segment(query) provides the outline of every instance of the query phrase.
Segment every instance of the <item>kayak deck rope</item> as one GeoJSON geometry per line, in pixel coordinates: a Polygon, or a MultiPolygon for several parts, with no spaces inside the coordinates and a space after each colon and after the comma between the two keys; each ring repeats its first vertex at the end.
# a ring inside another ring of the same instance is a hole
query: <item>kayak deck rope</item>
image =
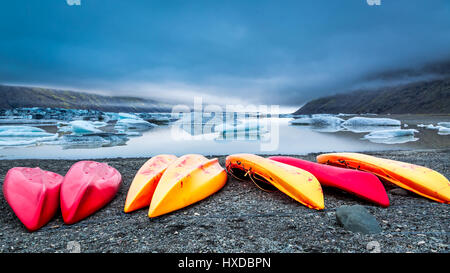
{"type": "MultiPolygon", "coordinates": [[[[253,172],[251,167],[247,172],[243,166],[243,169],[237,168],[237,169],[241,170],[246,173],[242,177],[247,177],[260,189],[267,192],[273,192],[277,190],[277,188],[268,182],[264,179],[258,178],[259,175],[253,172]]],[[[249,181],[247,180],[239,177],[233,172],[234,168],[230,167],[230,163],[226,168],[227,173],[229,174],[236,179],[240,181],[249,181]]]]}

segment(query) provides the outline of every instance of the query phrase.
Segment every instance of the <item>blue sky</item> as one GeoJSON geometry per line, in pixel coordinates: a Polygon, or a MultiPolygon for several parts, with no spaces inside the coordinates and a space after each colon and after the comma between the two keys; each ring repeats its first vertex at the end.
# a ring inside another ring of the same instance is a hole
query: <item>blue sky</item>
{"type": "Polygon", "coordinates": [[[267,1],[261,0],[157,1],[81,0],[81,5],[68,5],[65,0],[16,0],[2,2],[0,13],[0,83],[52,87],[122,95],[146,96],[163,100],[190,100],[193,95],[202,95],[204,100],[216,103],[273,103],[296,106],[310,99],[348,90],[363,83],[368,76],[391,69],[420,67],[422,64],[450,59],[450,1],[381,0],[381,6],[369,6],[365,0],[267,1]]]}

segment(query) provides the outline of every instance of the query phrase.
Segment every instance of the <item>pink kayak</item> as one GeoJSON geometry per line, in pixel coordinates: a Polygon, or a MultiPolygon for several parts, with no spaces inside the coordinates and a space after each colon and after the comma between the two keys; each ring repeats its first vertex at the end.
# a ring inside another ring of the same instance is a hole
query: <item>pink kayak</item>
{"type": "Polygon", "coordinates": [[[384,207],[389,207],[389,198],[383,185],[379,179],[374,175],[370,173],[355,170],[345,169],[303,160],[297,158],[281,156],[269,157],[273,160],[300,168],[309,172],[315,176],[323,186],[335,187],[377,204],[384,207]]]}
{"type": "Polygon", "coordinates": [[[81,161],[74,164],[67,173],[62,183],[60,200],[61,204],[61,210],[65,224],[73,224],[83,219],[92,214],[104,206],[112,200],[116,194],[122,181],[121,175],[116,169],[106,164],[93,161],[81,161]]]}
{"type": "Polygon", "coordinates": [[[3,192],[6,200],[13,210],[16,215],[29,231],[34,231],[43,226],[51,220],[55,214],[59,206],[59,201],[60,187],[64,177],[55,173],[37,168],[16,167],[9,170],[5,178],[3,185],[3,192]]]}

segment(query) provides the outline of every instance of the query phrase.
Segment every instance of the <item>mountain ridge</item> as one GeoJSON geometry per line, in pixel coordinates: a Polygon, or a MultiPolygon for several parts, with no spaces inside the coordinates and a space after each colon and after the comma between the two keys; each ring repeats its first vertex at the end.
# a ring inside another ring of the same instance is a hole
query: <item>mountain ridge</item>
{"type": "Polygon", "coordinates": [[[323,113],[334,114],[344,113],[351,114],[362,114],[366,113],[383,114],[450,114],[450,76],[446,78],[400,85],[392,87],[386,87],[377,89],[359,90],[346,93],[341,93],[312,100],[296,111],[294,114],[319,114],[323,113]]]}
{"type": "Polygon", "coordinates": [[[171,110],[171,106],[151,99],[127,96],[110,96],[94,94],[82,92],[32,87],[0,85],[0,93],[2,97],[0,100],[0,109],[4,110],[22,107],[43,107],[73,109],[87,109],[114,112],[162,112],[171,110]]]}

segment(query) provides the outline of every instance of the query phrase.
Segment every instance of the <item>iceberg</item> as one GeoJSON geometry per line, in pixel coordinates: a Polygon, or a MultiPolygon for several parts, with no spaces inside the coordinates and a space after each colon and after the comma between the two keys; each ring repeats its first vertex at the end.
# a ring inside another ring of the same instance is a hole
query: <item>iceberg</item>
{"type": "Polygon", "coordinates": [[[391,129],[400,129],[401,123],[399,120],[392,119],[386,118],[376,118],[358,117],[354,117],[349,119],[342,123],[342,126],[347,130],[356,133],[370,132],[377,131],[381,131],[386,130],[386,126],[390,126],[395,127],[391,129]]]}
{"type": "Polygon", "coordinates": [[[94,134],[74,135],[64,135],[60,142],[64,149],[77,148],[89,148],[108,147],[120,145],[124,145],[129,140],[126,134],[101,133],[92,133],[94,134]]]}
{"type": "Polygon", "coordinates": [[[97,125],[96,127],[92,122],[88,121],[80,120],[76,120],[69,123],[70,125],[70,130],[72,133],[80,135],[81,134],[99,133],[103,132],[99,129],[97,129],[97,125]]]}
{"type": "Polygon", "coordinates": [[[344,121],[343,119],[330,115],[314,115],[311,117],[305,117],[296,119],[289,121],[290,124],[295,125],[306,125],[327,126],[340,126],[344,121]]]}
{"type": "Polygon", "coordinates": [[[44,130],[40,128],[29,126],[0,126],[0,146],[24,146],[50,142],[58,139],[58,134],[49,133],[44,130]]]}
{"type": "Polygon", "coordinates": [[[145,130],[151,128],[158,126],[157,125],[144,120],[139,118],[137,119],[125,118],[127,119],[119,119],[115,125],[115,129],[118,130],[126,130],[130,129],[145,130]]]}
{"type": "Polygon", "coordinates": [[[393,144],[398,144],[418,140],[418,138],[414,138],[414,134],[419,132],[418,131],[414,129],[392,129],[390,130],[385,130],[372,132],[364,136],[363,139],[366,139],[372,142],[378,143],[393,144]]]}
{"type": "Polygon", "coordinates": [[[438,131],[438,134],[441,135],[449,135],[450,133],[450,127],[447,127],[441,126],[438,131]]]}
{"type": "Polygon", "coordinates": [[[348,126],[400,126],[401,122],[398,120],[387,118],[376,118],[358,117],[354,117],[345,121],[342,125],[347,127],[348,126]]]}
{"type": "Polygon", "coordinates": [[[437,130],[441,127],[440,126],[436,126],[432,124],[424,125],[426,124],[418,124],[417,127],[419,127],[432,130],[437,130]]]}
{"type": "Polygon", "coordinates": [[[439,135],[449,135],[450,133],[450,122],[438,122],[438,123],[436,126],[432,124],[424,125],[426,124],[419,124],[416,126],[421,127],[427,129],[433,130],[437,130],[439,135]]]}
{"type": "Polygon", "coordinates": [[[53,136],[54,134],[49,133],[44,130],[40,128],[29,126],[0,126],[0,137],[40,137],[53,136]]]}
{"type": "Polygon", "coordinates": [[[117,114],[117,116],[119,120],[124,119],[141,119],[141,118],[134,114],[121,112],[117,114]]]}
{"type": "Polygon", "coordinates": [[[311,129],[318,132],[325,132],[329,133],[336,132],[340,131],[342,129],[341,125],[344,121],[343,119],[336,117],[332,115],[324,114],[317,114],[310,117],[304,117],[295,119],[288,122],[292,125],[306,125],[311,126],[311,129]]]}
{"type": "Polygon", "coordinates": [[[167,123],[175,121],[179,119],[180,118],[178,114],[176,113],[140,113],[139,116],[140,118],[150,122],[153,123],[167,123]]]}
{"type": "Polygon", "coordinates": [[[236,125],[234,125],[230,123],[224,123],[215,127],[214,130],[215,132],[219,132],[223,134],[230,133],[246,131],[266,131],[266,127],[263,122],[261,122],[257,119],[252,119],[236,125]]]}
{"type": "Polygon", "coordinates": [[[445,127],[446,128],[450,128],[450,122],[438,122],[438,126],[445,127]]]}

